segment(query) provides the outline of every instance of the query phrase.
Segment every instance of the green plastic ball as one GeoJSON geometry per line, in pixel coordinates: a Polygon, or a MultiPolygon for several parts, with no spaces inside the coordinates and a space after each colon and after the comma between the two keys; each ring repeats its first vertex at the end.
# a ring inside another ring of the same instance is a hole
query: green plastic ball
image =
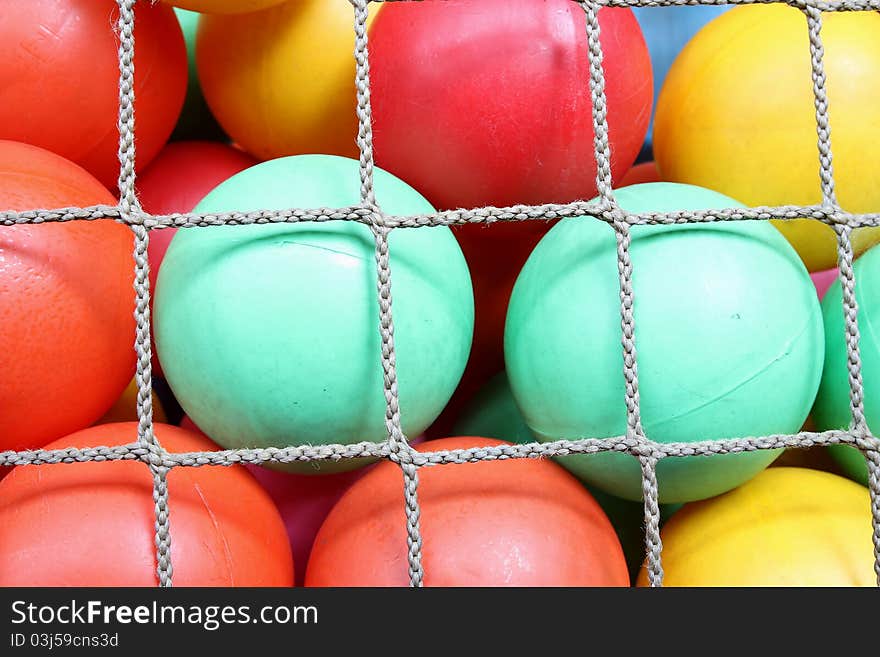
{"type": "MultiPolygon", "coordinates": [[[[383,441],[386,437],[385,409],[374,238],[368,226],[348,221],[189,228],[177,232],[162,263],[155,306],[157,348],[166,378],[184,410],[202,430],[226,448],[383,441]]],[[[468,269],[458,244],[448,227],[393,230],[389,238],[397,373],[403,431],[416,437],[437,418],[456,388],[468,358],[473,328],[473,298],[468,269]]],[[[263,162],[218,185],[195,209],[200,212],[291,208],[346,207],[359,203],[358,161],[327,155],[303,155],[263,162]]],[[[406,183],[377,168],[374,183],[377,200],[388,214],[432,213],[430,204],[406,183]]],[[[320,471],[331,472],[354,468],[363,462],[320,463],[320,471]]],[[[300,464],[290,470],[314,472],[317,464],[300,464]]]]}
{"type": "Polygon", "coordinates": [[[473,436],[491,438],[522,444],[536,442],[536,438],[527,425],[513,397],[506,373],[501,372],[487,382],[473,397],[458,418],[453,428],[453,436],[473,436]]]}
{"type": "MultiPolygon", "coordinates": [[[[643,429],[649,438],[663,443],[798,432],[810,410],[822,374],[823,330],[819,305],[811,279],[794,250],[770,223],[745,221],[632,227],[631,255],[635,298],[634,313],[643,429]]],[[[609,224],[587,217],[562,220],[538,244],[521,272],[511,297],[505,332],[505,359],[513,393],[530,429],[542,440],[615,437],[627,432],[616,238],[609,224]]],[[[670,457],[658,463],[659,498],[668,504],[712,497],[740,485],[769,465],[781,452],[774,450],[701,457],[670,457]]],[[[616,192],[620,206],[632,212],[741,207],[739,203],[710,190],[667,182],[626,187],[616,192]]],[[[561,458],[560,462],[588,482],[616,496],[634,500],[641,498],[640,467],[634,456],[612,452],[561,458]]]]}
{"type": "MultiPolygon", "coordinates": [[[[825,362],[821,383],[813,411],[813,418],[819,430],[846,429],[850,424],[850,390],[845,335],[842,287],[839,279],[829,289],[822,301],[825,331],[825,362]]],[[[880,427],[880,346],[873,326],[880,323],[880,248],[874,247],[854,262],[856,300],[858,305],[859,342],[864,392],[864,411],[869,427],[876,432],[880,427]]],[[[858,449],[844,445],[836,445],[829,448],[832,455],[848,476],[864,485],[868,485],[868,472],[865,458],[858,449]]]]}
{"type": "MultiPolygon", "coordinates": [[[[635,582],[639,571],[646,560],[646,531],[644,517],[644,502],[637,502],[620,498],[606,493],[598,488],[586,486],[607,515],[619,538],[629,570],[631,580],[635,582]]],[[[669,518],[683,506],[682,504],[661,504],[659,507],[661,528],[669,518]]]]}
{"type": "Polygon", "coordinates": [[[196,39],[200,13],[175,7],[174,9],[184,35],[188,57],[188,84],[183,107],[171,140],[188,140],[195,139],[228,141],[228,137],[212,114],[202,93],[196,65],[196,39]]]}

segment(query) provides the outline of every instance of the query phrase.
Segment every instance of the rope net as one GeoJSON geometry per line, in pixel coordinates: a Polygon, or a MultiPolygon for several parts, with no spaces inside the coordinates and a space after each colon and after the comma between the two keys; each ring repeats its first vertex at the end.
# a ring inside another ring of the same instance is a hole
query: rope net
{"type": "Polygon", "coordinates": [[[167,476],[171,468],[354,459],[368,456],[396,462],[403,474],[410,585],[423,585],[418,492],[419,468],[494,460],[553,457],[614,451],[627,453],[640,462],[644,505],[645,547],[648,578],[651,586],[662,586],[660,522],[656,468],[660,459],[784,448],[805,449],[844,443],[858,448],[867,460],[873,529],[874,569],[880,586],[880,441],[870,431],[865,420],[851,233],[855,228],[880,226],[880,213],[854,214],[844,211],[836,202],[822,35],[822,12],[880,11],[880,0],[785,0],[805,14],[809,33],[822,203],[814,206],[758,207],[695,211],[628,213],[617,205],[612,188],[606,98],[598,12],[601,7],[645,7],[701,5],[775,4],[779,0],[573,0],[585,11],[599,199],[594,202],[480,208],[405,216],[386,215],[380,208],[373,190],[374,169],[367,18],[371,0],[352,0],[354,15],[360,190],[360,205],[352,207],[151,215],[143,211],[135,194],[134,27],[136,0],[117,0],[120,12],[116,28],[119,36],[119,201],[117,205],[21,211],[0,211],[0,226],[112,218],[128,226],[134,235],[137,405],[138,423],[136,441],[122,446],[0,452],[0,466],[12,466],[123,460],[140,460],[152,471],[155,512],[156,573],[159,586],[172,586],[173,569],[167,476]],[[206,226],[335,221],[355,221],[368,225],[374,235],[387,439],[378,443],[337,444],[179,453],[165,451],[153,432],[150,297],[147,251],[150,231],[172,227],[193,228],[206,226]],[[616,233],[620,295],[621,333],[626,389],[627,429],[624,435],[602,439],[594,438],[417,453],[402,431],[396,373],[388,235],[393,230],[430,226],[556,219],[577,216],[589,217],[609,224],[616,233]],[[850,394],[851,423],[849,429],[693,442],[658,443],[645,434],[641,426],[630,242],[630,226],[749,220],[772,220],[816,219],[830,225],[837,234],[839,278],[842,284],[850,394]]]}

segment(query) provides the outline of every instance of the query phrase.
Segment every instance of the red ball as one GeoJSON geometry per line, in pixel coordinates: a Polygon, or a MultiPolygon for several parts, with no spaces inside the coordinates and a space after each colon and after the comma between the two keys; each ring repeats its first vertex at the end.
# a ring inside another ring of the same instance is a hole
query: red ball
{"type": "MultiPolygon", "coordinates": [[[[587,490],[561,466],[549,460],[522,459],[429,467],[420,470],[419,500],[421,508],[422,554],[426,586],[629,586],[629,578],[621,545],[607,517],[587,490]]],[[[306,575],[306,586],[405,586],[409,582],[402,473],[397,465],[384,461],[354,484],[336,505],[320,529],[309,560],[306,575]]],[[[501,441],[483,438],[461,437],[425,442],[419,448],[419,452],[505,444],[501,441]]]]}
{"type": "MultiPolygon", "coordinates": [[[[114,404],[132,378],[135,362],[134,344],[133,236],[124,225],[108,220],[9,226],[0,229],[0,324],[3,336],[0,351],[0,450],[37,448],[50,441],[93,424],[114,404]]],[[[0,141],[0,209],[18,210],[116,203],[108,191],[91,175],[72,162],[40,148],[15,142],[0,141]]]]}
{"type": "MultiPolygon", "coordinates": [[[[568,0],[428,0],[416,3],[393,3],[382,7],[371,27],[370,46],[375,151],[377,164],[410,183],[440,209],[560,202],[592,198],[596,193],[596,168],[586,24],[584,8],[568,0]]],[[[651,112],[653,89],[651,64],[646,43],[632,11],[625,8],[602,8],[599,13],[603,49],[613,177],[618,181],[632,164],[643,145],[651,112]]]]}
{"type": "MultiPolygon", "coordinates": [[[[316,536],[327,515],[349,487],[366,473],[371,466],[353,471],[315,476],[294,474],[272,470],[266,467],[248,465],[248,470],[264,488],[277,506],[285,525],[293,556],[294,563],[303,564],[307,563],[316,536]]],[[[300,570],[297,574],[297,584],[302,586],[304,573],[300,570]]]]}
{"type": "MultiPolygon", "coordinates": [[[[143,209],[153,214],[189,213],[215,187],[237,173],[259,163],[255,159],[240,149],[219,142],[203,141],[179,141],[167,144],[149,167],[137,179],[138,195],[143,209]]],[[[155,231],[151,236],[168,231],[155,231]]]]}
{"type": "Polygon", "coordinates": [[[179,427],[185,430],[196,433],[203,436],[207,438],[206,434],[196,425],[188,415],[184,415],[179,423],[179,427]]]}
{"type": "Polygon", "coordinates": [[[448,436],[459,416],[474,395],[496,374],[504,369],[504,330],[509,299],[518,275],[533,249],[555,222],[531,221],[527,222],[499,222],[488,225],[474,224],[452,227],[468,265],[474,293],[474,332],[470,355],[459,385],[443,412],[426,433],[431,437],[448,436]]]}
{"type": "MultiPolygon", "coordinates": [[[[142,461],[115,461],[16,467],[0,484],[0,586],[153,586],[157,584],[154,536],[154,508],[151,471],[142,461]]],[[[176,586],[292,586],[294,577],[293,564],[283,522],[268,495],[243,467],[175,467],[168,476],[173,575],[176,586]]],[[[50,444],[47,449],[127,444],[136,440],[136,422],[95,426],[50,444]]],[[[169,452],[215,451],[220,448],[203,437],[172,426],[156,424],[156,435],[169,452]]]]}
{"type": "MultiPolygon", "coordinates": [[[[119,100],[118,40],[114,32],[119,10],[115,0],[4,0],[0,5],[0,137],[42,146],[83,166],[111,190],[116,188],[119,173],[117,120],[119,100]]],[[[187,83],[187,54],[182,32],[172,7],[146,2],[137,2],[135,16],[135,94],[137,167],[145,167],[169,138],[181,110],[187,83]]]]}
{"type": "Polygon", "coordinates": [[[634,166],[630,169],[617,186],[622,187],[646,183],[662,182],[662,178],[654,161],[647,161],[634,166]]]}
{"type": "MultiPolygon", "coordinates": [[[[137,189],[142,208],[152,214],[190,213],[202,199],[218,185],[239,172],[257,164],[257,160],[240,150],[220,143],[204,141],[181,141],[167,144],[152,163],[137,179],[137,189]]],[[[151,230],[148,251],[150,268],[151,306],[155,296],[158,273],[164,256],[177,229],[151,230]]],[[[161,368],[154,343],[153,350],[153,366],[155,374],[162,375],[161,368]]]]}
{"type": "MultiPolygon", "coordinates": [[[[439,209],[562,202],[596,196],[591,90],[584,9],[568,0],[431,0],[383,5],[370,28],[370,50],[376,163],[413,185],[439,209]]],[[[503,367],[503,335],[509,294],[531,250],[552,225],[548,222],[519,222],[503,225],[454,227],[469,267],[474,288],[475,323],[472,353],[457,393],[430,433],[443,436],[453,423],[461,403],[503,367]]],[[[599,12],[606,79],[613,177],[619,180],[639,154],[647,130],[653,94],[650,58],[638,24],[630,10],[603,8],[599,12]]]]}

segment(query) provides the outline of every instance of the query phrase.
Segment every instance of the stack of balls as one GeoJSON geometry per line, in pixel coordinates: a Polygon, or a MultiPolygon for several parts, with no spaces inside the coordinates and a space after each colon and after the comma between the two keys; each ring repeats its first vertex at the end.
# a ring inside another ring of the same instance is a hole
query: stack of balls
{"type": "MultiPolygon", "coordinates": [[[[149,239],[155,436],[172,453],[387,440],[374,235],[364,223],[328,221],[152,230],[149,239]]],[[[627,434],[617,241],[611,226],[587,216],[560,220],[394,230],[390,235],[396,369],[403,431],[423,452],[627,434]]],[[[144,210],[155,215],[355,206],[360,198],[352,7],[324,0],[167,0],[136,3],[136,193],[144,210]]],[[[368,28],[376,200],[388,215],[430,214],[439,210],[592,200],[598,194],[586,22],[583,8],[567,0],[429,0],[371,5],[368,28]]],[[[652,441],[674,443],[848,428],[852,417],[835,233],[819,221],[729,222],[632,227],[631,244],[642,429],[652,441]]],[[[808,33],[803,13],[787,6],[753,6],[730,9],[675,8],[688,28],[671,33],[646,10],[599,10],[614,194],[622,209],[635,213],[821,203],[808,33]]],[[[0,451],[130,444],[137,437],[133,234],[119,222],[96,220],[0,228],[0,400],[0,451]]],[[[402,586],[409,583],[403,489],[396,464],[359,460],[173,469],[168,476],[175,584],[188,586],[402,586]]],[[[632,455],[609,452],[547,460],[508,460],[424,468],[419,489],[425,584],[435,586],[625,586],[646,584],[641,472],[632,455]]],[[[874,582],[866,461],[856,448],[837,446],[830,461],[781,455],[779,449],[662,459],[657,465],[667,585],[848,585],[874,582]]],[[[113,205],[118,197],[116,0],[46,0],[0,4],[0,211],[113,205]]],[[[0,585],[152,585],[156,578],[151,474],[141,462],[119,461],[15,467],[0,482],[0,585]]],[[[863,147],[880,122],[880,14],[861,12],[827,15],[824,30],[838,201],[852,212],[880,211],[880,154],[863,147]]],[[[880,316],[880,232],[854,232],[867,422],[880,424],[880,345],[871,328],[880,316]]]]}

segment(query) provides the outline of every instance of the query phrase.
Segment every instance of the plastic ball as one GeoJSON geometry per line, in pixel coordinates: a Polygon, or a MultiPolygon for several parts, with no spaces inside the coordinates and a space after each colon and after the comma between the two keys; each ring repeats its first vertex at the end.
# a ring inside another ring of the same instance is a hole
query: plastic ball
{"type": "Polygon", "coordinates": [[[354,12],[350,3],[321,0],[299,0],[282,4],[260,12],[238,15],[204,15],[200,18],[197,42],[197,63],[203,93],[216,119],[233,140],[261,160],[287,155],[319,153],[356,157],[358,151],[356,142],[357,130],[354,43],[354,12]]]}
{"type": "Polygon", "coordinates": [[[820,300],[823,299],[828,290],[837,279],[839,274],[837,268],[811,273],[811,278],[816,288],[817,294],[820,300]]]}
{"type": "MultiPolygon", "coordinates": [[[[454,1],[384,5],[369,32],[375,151],[378,164],[405,179],[440,209],[523,203],[563,202],[592,196],[596,189],[585,16],[581,8],[564,0],[535,3],[528,0],[454,1]],[[407,48],[408,57],[399,57],[400,48],[407,48]]],[[[452,400],[449,417],[459,411],[462,403],[503,367],[503,331],[509,296],[519,271],[534,246],[552,225],[547,222],[521,222],[504,224],[460,226],[453,229],[469,264],[475,296],[474,346],[459,392],[452,400]]],[[[605,55],[613,172],[618,179],[635,159],[644,137],[651,105],[650,64],[644,42],[629,9],[602,9],[599,14],[605,55]]],[[[445,435],[451,426],[447,421],[437,430],[445,435]]]]}
{"type": "Polygon", "coordinates": [[[209,109],[202,92],[198,76],[196,60],[196,37],[200,13],[181,9],[175,9],[185,40],[188,60],[188,83],[183,108],[171,138],[173,140],[200,139],[212,139],[220,141],[226,141],[227,137],[209,109]]]}
{"type": "MultiPolygon", "coordinates": [[[[246,465],[246,467],[268,493],[277,507],[285,524],[295,564],[307,563],[318,530],[331,509],[349,487],[374,466],[370,466],[356,470],[317,477],[277,471],[264,466],[246,465]]],[[[205,435],[188,416],[184,416],[179,427],[205,435]]],[[[296,582],[297,586],[303,585],[304,573],[301,568],[297,573],[296,582]]],[[[417,445],[423,442],[423,436],[418,436],[409,440],[410,445],[417,445]]],[[[312,467],[321,468],[320,464],[312,467]]]]}
{"type": "Polygon", "coordinates": [[[536,439],[523,418],[510,389],[510,385],[505,372],[501,372],[493,378],[474,395],[456,422],[454,430],[455,435],[464,435],[488,437],[515,443],[534,443],[536,439]]]}
{"type": "MultiPolygon", "coordinates": [[[[255,159],[235,147],[211,141],[178,141],[166,145],[152,164],[137,179],[138,196],[144,209],[154,214],[184,213],[192,211],[201,200],[218,185],[236,174],[258,163],[255,159]]],[[[159,235],[174,234],[174,229],[151,231],[151,238],[159,235]]]]}
{"type": "MultiPolygon", "coordinates": [[[[822,325],[817,296],[803,264],[778,231],[766,222],[718,222],[697,224],[633,227],[631,249],[635,297],[634,314],[643,429],[649,438],[663,443],[792,433],[800,430],[814,399],[823,365],[822,325]]],[[[620,436],[626,433],[625,387],[616,242],[614,231],[602,222],[584,217],[562,220],[536,247],[517,281],[510,303],[505,339],[507,370],[513,392],[528,425],[541,440],[620,436]]],[[[705,457],[675,457],[658,462],[660,501],[670,503],[690,501],[717,495],[749,480],[779,455],[778,449],[705,457]]],[[[737,207],[738,202],[706,189],[667,183],[655,183],[622,188],[615,193],[622,208],[634,212],[737,207]]],[[[561,462],[595,486],[617,496],[635,500],[642,499],[639,460],[620,452],[564,457],[561,462]]]]}
{"type": "MultiPolygon", "coordinates": [[[[17,467],[0,484],[0,586],[153,586],[157,585],[154,534],[153,478],[147,465],[136,460],[17,467]]],[[[292,586],[294,575],[289,545],[279,513],[264,490],[242,466],[223,467],[176,467],[168,474],[169,506],[175,586],[292,586]]],[[[137,438],[137,423],[101,425],[70,435],[49,445],[48,449],[128,444],[137,438]]],[[[171,452],[215,451],[219,448],[205,438],[169,425],[155,424],[156,437],[171,452]]]]}
{"type": "MultiPolygon", "coordinates": [[[[832,284],[822,301],[825,331],[825,360],[822,378],[812,415],[819,430],[847,429],[851,422],[850,407],[850,390],[842,289],[839,279],[832,284]]],[[[873,327],[880,324],[880,248],[872,248],[855,262],[854,269],[856,284],[855,288],[860,332],[860,352],[864,390],[863,400],[865,416],[869,426],[876,432],[880,424],[880,349],[873,327]]],[[[829,448],[847,475],[865,485],[869,482],[865,457],[855,448],[844,445],[836,445],[829,448]]]]}
{"type": "MultiPolygon", "coordinates": [[[[50,441],[95,423],[112,405],[132,378],[135,363],[134,340],[133,237],[123,225],[107,220],[5,226],[0,232],[0,321],[3,327],[3,346],[0,350],[0,397],[3,401],[0,411],[0,450],[37,448],[50,441]]],[[[38,147],[0,140],[0,208],[14,210],[114,204],[114,198],[94,177],[72,162],[38,147]]]]}
{"type": "Polygon", "coordinates": [[[619,183],[619,187],[624,187],[639,184],[658,182],[663,182],[655,162],[650,161],[637,164],[631,168],[619,183]]]}
{"type": "MultiPolygon", "coordinates": [[[[506,372],[502,372],[490,380],[471,401],[459,418],[454,430],[458,436],[480,436],[518,443],[531,443],[537,440],[523,418],[511,391],[506,372]]],[[[587,489],[608,517],[619,539],[631,575],[635,577],[645,557],[645,509],[642,503],[622,499],[593,488],[587,489]]],[[[660,509],[662,523],[681,506],[676,504],[661,504],[660,509]]]]}
{"type": "MultiPolygon", "coordinates": [[[[627,586],[629,582],[625,560],[615,532],[598,504],[576,479],[554,463],[545,460],[517,459],[502,461],[448,465],[422,469],[419,476],[420,523],[426,586],[627,586]]],[[[408,584],[407,542],[402,477],[399,466],[384,461],[355,483],[333,508],[318,533],[306,571],[306,586],[404,586],[408,584]]],[[[504,444],[487,438],[460,437],[429,441],[418,447],[421,452],[504,444]]]]}
{"type": "MultiPolygon", "coordinates": [[[[369,468],[317,477],[282,472],[259,466],[246,466],[250,472],[267,492],[277,507],[284,522],[293,555],[294,563],[301,564],[307,563],[316,536],[323,522],[335,504],[342,496],[369,468]]],[[[304,580],[304,572],[302,568],[297,574],[297,585],[302,585],[304,580]]]]}
{"type": "MultiPolygon", "coordinates": [[[[537,440],[525,422],[513,396],[506,373],[502,372],[484,386],[462,413],[455,426],[455,434],[480,436],[524,444],[533,442],[537,440]]],[[[631,575],[635,576],[644,558],[645,550],[644,507],[642,503],[621,499],[589,487],[587,488],[608,516],[620,540],[631,575]]],[[[678,509],[680,505],[660,505],[662,522],[678,509]]]]}
{"type": "Polygon", "coordinates": [[[207,438],[203,431],[195,424],[189,416],[185,415],[181,418],[179,424],[180,428],[203,435],[207,438]]]}
{"type": "MultiPolygon", "coordinates": [[[[180,141],[166,145],[151,165],[137,179],[137,191],[143,209],[153,214],[190,213],[201,199],[222,182],[257,163],[253,158],[238,149],[220,143],[204,141],[180,141]]],[[[152,292],[151,305],[154,298],[159,271],[166,251],[177,229],[170,228],[151,231],[148,249],[150,267],[149,278],[152,292]]],[[[163,374],[154,345],[153,354],[153,370],[158,376],[163,374]]]]}
{"type": "MultiPolygon", "coordinates": [[[[119,174],[117,117],[119,105],[118,40],[113,30],[118,18],[118,4],[113,0],[30,0],[26,2],[4,1],[0,26],[0,139],[16,140],[43,147],[81,165],[110,189],[116,189],[119,174]]],[[[136,9],[135,102],[138,169],[147,165],[166,142],[173,129],[183,102],[187,81],[185,44],[178,23],[171,7],[140,2],[136,9]]]]}
{"type": "MultiPolygon", "coordinates": [[[[137,421],[137,399],[138,389],[136,379],[132,379],[119,398],[107,412],[95,424],[104,424],[137,421]]],[[[166,423],[168,419],[162,404],[154,389],[151,396],[153,420],[158,423],[166,423]]]]}
{"type": "MultiPolygon", "coordinates": [[[[671,518],[662,530],[664,586],[798,586],[876,586],[871,539],[871,507],[867,490],[842,477],[814,470],[795,468],[770,468],[744,485],[717,498],[686,505],[671,518]]],[[[639,585],[648,584],[645,570],[639,576],[639,585]]]]}
{"type": "MultiPolygon", "coordinates": [[[[406,180],[440,209],[560,202],[591,198],[596,192],[596,170],[586,20],[583,8],[566,0],[450,0],[428,0],[417,4],[395,3],[383,7],[370,31],[370,57],[376,162],[406,180]]],[[[644,140],[652,105],[651,66],[645,41],[630,9],[604,8],[599,10],[614,179],[619,180],[636,158],[644,140]]]]}
{"type": "MultiPolygon", "coordinates": [[[[318,530],[331,509],[349,487],[369,470],[371,466],[357,470],[316,477],[276,471],[264,466],[245,465],[248,470],[270,496],[278,509],[284,522],[295,564],[307,563],[318,530]]],[[[184,416],[180,424],[181,428],[205,435],[188,416],[184,416]]],[[[304,569],[299,569],[296,575],[296,585],[303,585],[304,569]]],[[[416,445],[418,439],[409,442],[416,445]]]]}
{"type": "MultiPolygon", "coordinates": [[[[654,153],[664,179],[709,187],[751,205],[821,204],[817,131],[807,21],[800,9],[779,5],[736,7],[710,23],[687,45],[672,67],[658,101],[654,137],[654,153]]],[[[880,18],[878,12],[824,13],[822,29],[837,197],[842,207],[850,212],[873,212],[880,209],[880,187],[875,182],[880,172],[880,151],[865,144],[880,137],[880,18]]],[[[794,222],[777,222],[777,226],[793,244],[811,272],[836,266],[836,236],[830,227],[813,219],[794,222]]],[[[854,246],[859,253],[880,238],[878,231],[870,229],[854,233],[854,246]]]]}
{"type": "MultiPolygon", "coordinates": [[[[368,227],[356,222],[336,221],[204,228],[178,232],[168,250],[159,277],[156,301],[156,339],[167,380],[184,410],[214,440],[227,447],[257,447],[385,440],[386,434],[374,239],[368,227]]],[[[393,231],[390,240],[397,374],[404,431],[412,437],[420,433],[437,417],[455,389],[467,360],[473,326],[473,301],[466,263],[448,227],[393,231]]],[[[277,159],[252,167],[218,186],[196,208],[207,212],[263,208],[349,207],[359,202],[358,162],[325,154],[277,159]]],[[[431,206],[409,186],[384,171],[375,170],[375,190],[378,201],[387,212],[401,214],[432,212],[431,206]]],[[[323,463],[323,472],[356,467],[358,462],[323,463]]]]}
{"type": "MultiPolygon", "coordinates": [[[[137,180],[137,191],[143,209],[153,214],[190,213],[202,199],[219,184],[257,163],[252,157],[233,147],[220,143],[205,141],[181,141],[168,144],[137,180]]],[[[151,287],[155,288],[156,279],[165,253],[177,229],[151,230],[149,247],[151,287]]]]}
{"type": "MultiPolygon", "coordinates": [[[[650,55],[652,65],[655,103],[671,66],[682,49],[693,36],[707,23],[729,9],[729,6],[705,6],[694,6],[634,7],[633,12],[642,30],[650,55]]],[[[651,146],[653,131],[653,115],[652,124],[648,131],[646,145],[651,146]]],[[[660,179],[634,181],[628,184],[640,182],[658,182],[660,179]]]]}
{"type": "Polygon", "coordinates": [[[479,224],[456,226],[452,229],[466,259],[472,281],[474,297],[474,328],[472,349],[460,384],[446,408],[429,430],[431,437],[440,438],[455,433],[452,428],[458,416],[474,394],[490,379],[504,368],[503,340],[504,326],[510,295],[517,277],[533,248],[550,228],[553,222],[500,222],[489,225],[479,224]]]}
{"type": "Polygon", "coordinates": [[[286,1],[287,0],[162,0],[165,2],[176,7],[196,12],[215,14],[237,14],[261,11],[286,1]]]}

